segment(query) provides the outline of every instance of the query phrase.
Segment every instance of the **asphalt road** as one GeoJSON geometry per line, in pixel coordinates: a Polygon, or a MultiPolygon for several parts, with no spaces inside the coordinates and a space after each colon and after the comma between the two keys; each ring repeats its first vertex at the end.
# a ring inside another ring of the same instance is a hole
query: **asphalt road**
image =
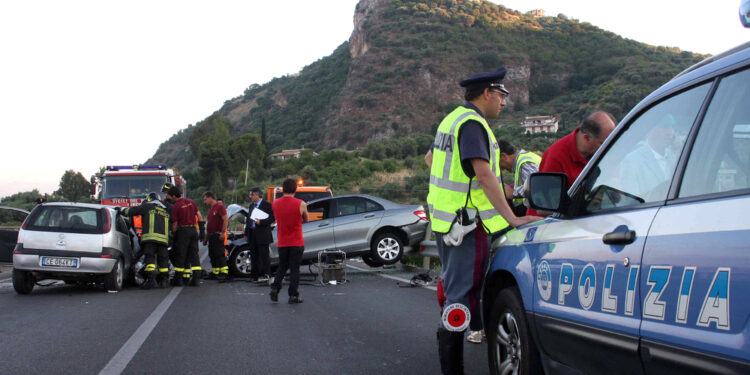
{"type": "MultiPolygon", "coordinates": [[[[397,269],[373,269],[353,260],[347,271],[348,283],[324,286],[304,280],[300,290],[304,303],[297,305],[287,305],[286,283],[277,303],[270,302],[269,289],[240,280],[223,284],[205,280],[201,286],[143,291],[132,287],[115,294],[91,287],[68,286],[61,283],[35,288],[30,296],[17,295],[12,288],[9,271],[0,273],[0,374],[149,374],[153,373],[186,374],[236,373],[247,374],[440,374],[435,333],[439,317],[434,288],[399,287],[397,279],[408,279],[413,275],[397,269]]],[[[485,344],[464,343],[466,374],[488,374],[485,344]]],[[[303,266],[303,278],[310,280],[312,276],[304,273],[308,268],[303,266]]],[[[204,269],[210,267],[204,260],[204,269]]]]}

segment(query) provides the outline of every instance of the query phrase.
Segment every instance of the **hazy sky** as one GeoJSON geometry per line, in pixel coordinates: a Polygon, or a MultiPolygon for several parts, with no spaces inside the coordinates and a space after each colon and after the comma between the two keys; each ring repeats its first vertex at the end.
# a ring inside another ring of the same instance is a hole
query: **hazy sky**
{"type": "MultiPolygon", "coordinates": [[[[249,85],[266,83],[272,78],[295,73],[316,60],[331,54],[352,33],[354,8],[358,0],[190,1],[28,1],[0,1],[0,126],[3,144],[0,150],[0,197],[35,188],[48,193],[55,190],[65,169],[81,171],[87,178],[104,165],[141,163],[153,155],[159,144],[181,129],[210,115],[229,99],[240,96],[249,85]]],[[[591,1],[516,0],[495,2],[524,12],[538,7],[546,10],[548,17],[561,13],[646,44],[674,46],[694,52],[716,54],[750,39],[750,29],[742,29],[738,15],[739,0],[721,0],[710,2],[667,0],[654,1],[632,0],[627,2],[591,1]]]]}

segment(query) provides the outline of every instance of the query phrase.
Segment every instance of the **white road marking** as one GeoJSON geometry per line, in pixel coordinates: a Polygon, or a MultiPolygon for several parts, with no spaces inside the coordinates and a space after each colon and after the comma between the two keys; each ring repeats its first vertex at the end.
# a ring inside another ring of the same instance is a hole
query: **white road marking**
{"type": "MultiPolygon", "coordinates": [[[[347,266],[356,270],[364,272],[375,273],[380,276],[386,278],[410,284],[412,281],[402,278],[381,273],[381,272],[366,269],[347,264],[347,266]]],[[[437,288],[434,286],[421,285],[417,284],[417,285],[430,290],[437,291],[437,288]]]]}
{"type": "Polygon", "coordinates": [[[9,278],[1,280],[0,279],[0,283],[3,283],[11,280],[13,278],[9,278]]]}
{"type": "Polygon", "coordinates": [[[146,340],[184,287],[174,287],[171,291],[121,348],[103,369],[99,373],[99,375],[108,375],[121,374],[146,340]]]}

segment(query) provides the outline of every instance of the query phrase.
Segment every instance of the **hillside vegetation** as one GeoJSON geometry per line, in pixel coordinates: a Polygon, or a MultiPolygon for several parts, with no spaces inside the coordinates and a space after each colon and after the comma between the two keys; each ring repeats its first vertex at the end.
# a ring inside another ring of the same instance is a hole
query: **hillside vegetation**
{"type": "Polygon", "coordinates": [[[300,176],[315,184],[331,184],[335,192],[360,191],[404,201],[422,199],[426,194],[426,173],[421,157],[430,145],[439,120],[463,100],[458,81],[471,74],[507,66],[506,86],[511,92],[508,106],[493,124],[498,135],[524,148],[540,152],[571,130],[587,114],[596,109],[608,110],[620,120],[639,100],[680,71],[706,57],[672,48],[652,47],[561,15],[537,18],[485,1],[451,0],[420,1],[400,0],[362,0],[355,11],[355,28],[351,37],[328,56],[308,65],[297,74],[277,78],[263,85],[251,84],[241,96],[228,100],[216,113],[179,132],[161,145],[149,161],[178,166],[188,178],[191,195],[209,188],[244,201],[248,185],[276,184],[288,176],[300,176]],[[556,135],[525,136],[519,124],[526,115],[558,115],[563,129],[556,135]],[[306,152],[301,159],[284,162],[270,161],[266,155],[283,149],[302,148],[318,151],[319,157],[306,152]],[[409,171],[400,183],[388,182],[381,175],[405,169],[409,171]],[[245,164],[254,156],[248,179],[244,185],[245,164]]]}

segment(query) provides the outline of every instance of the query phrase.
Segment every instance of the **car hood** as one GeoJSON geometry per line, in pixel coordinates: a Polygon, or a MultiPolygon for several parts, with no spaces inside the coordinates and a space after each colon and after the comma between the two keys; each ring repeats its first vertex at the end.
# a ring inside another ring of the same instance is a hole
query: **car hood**
{"type": "Polygon", "coordinates": [[[248,213],[247,208],[237,204],[230,204],[226,209],[227,213],[227,217],[231,220],[232,217],[239,214],[246,216],[248,216],[248,213]]]}

